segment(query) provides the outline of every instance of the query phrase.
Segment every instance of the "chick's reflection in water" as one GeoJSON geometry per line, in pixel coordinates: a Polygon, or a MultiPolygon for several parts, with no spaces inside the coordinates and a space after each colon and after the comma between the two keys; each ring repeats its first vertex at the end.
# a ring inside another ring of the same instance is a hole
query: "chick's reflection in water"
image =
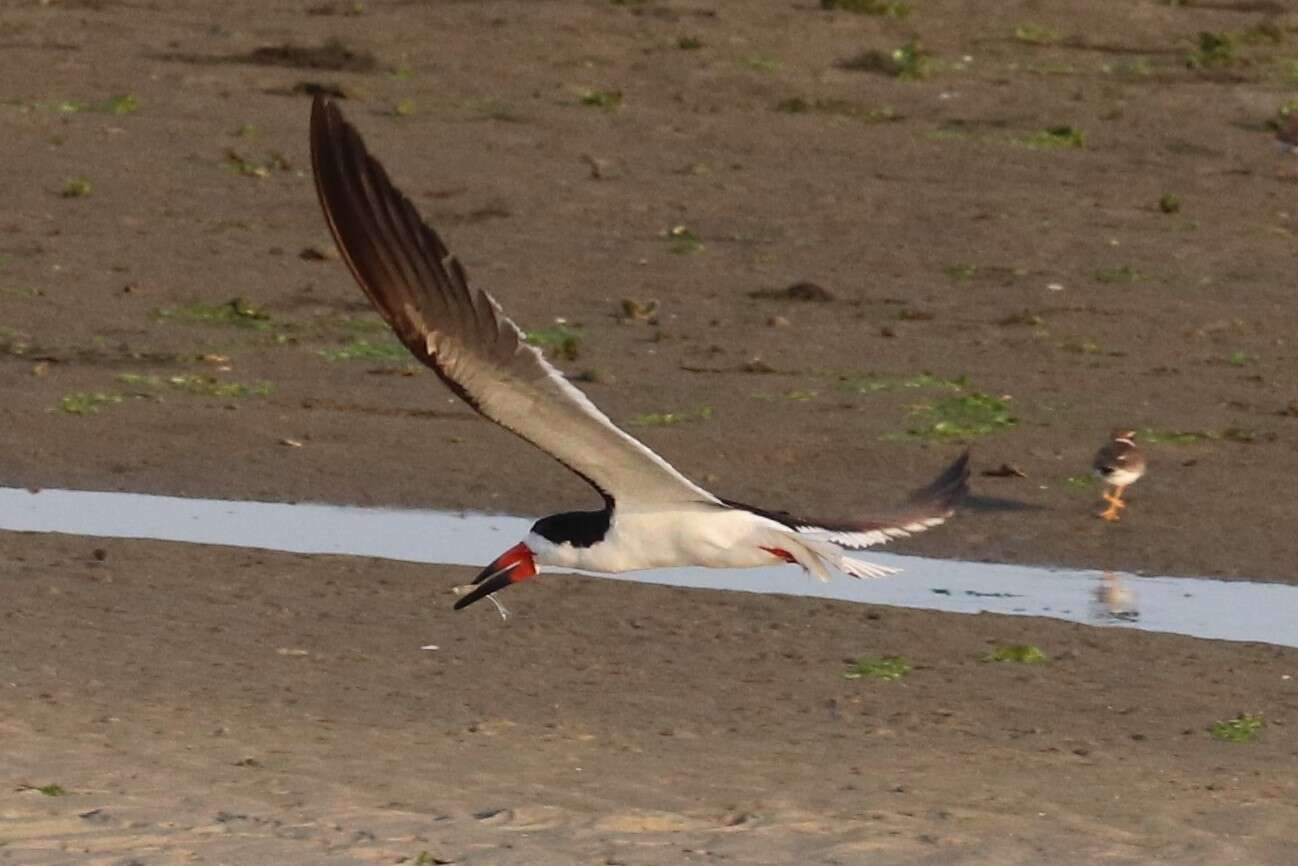
{"type": "Polygon", "coordinates": [[[1098,580],[1093,593],[1093,619],[1098,622],[1134,622],[1140,618],[1136,595],[1127,582],[1123,581],[1115,572],[1105,571],[1098,580]]]}

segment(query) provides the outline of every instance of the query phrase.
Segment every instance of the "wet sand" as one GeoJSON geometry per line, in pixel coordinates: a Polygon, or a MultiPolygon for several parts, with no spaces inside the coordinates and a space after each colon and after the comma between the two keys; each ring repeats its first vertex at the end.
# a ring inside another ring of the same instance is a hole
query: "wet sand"
{"type": "Polygon", "coordinates": [[[746,863],[1285,862],[1293,825],[1295,741],[1288,721],[1298,709],[1298,650],[1110,630],[1018,617],[944,615],[806,599],[638,586],[580,577],[538,581],[507,623],[486,608],[453,615],[445,589],[471,572],[344,557],[314,557],[133,541],[103,542],[101,562],[82,538],[13,536],[24,544],[26,562],[9,562],[3,665],[6,787],[0,863],[143,862],[301,863],[410,862],[422,852],[456,863],[683,863],[726,858],[746,863]],[[914,670],[898,681],[844,679],[849,659],[893,655],[908,658],[914,670]],[[1268,725],[1254,744],[1216,742],[1205,728],[1240,712],[1264,713],[1268,725]],[[1052,659],[1042,666],[979,661],[983,652],[1013,644],[1036,644],[1052,659]],[[25,787],[52,784],[68,793],[50,797],[25,787]]]}

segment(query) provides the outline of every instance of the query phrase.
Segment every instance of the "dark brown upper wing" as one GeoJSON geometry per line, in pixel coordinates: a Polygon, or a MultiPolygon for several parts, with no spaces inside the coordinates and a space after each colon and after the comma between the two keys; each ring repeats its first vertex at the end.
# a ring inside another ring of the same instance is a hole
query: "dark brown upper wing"
{"type": "Polygon", "coordinates": [[[318,95],[313,104],[310,139],[315,182],[323,212],[344,260],[367,296],[404,345],[477,411],[550,454],[610,498],[623,502],[717,501],[637,440],[622,431],[542,357],[485,291],[469,287],[465,272],[432,229],[425,225],[408,199],[392,185],[383,167],[368,153],[362,139],[332,102],[318,95]]]}

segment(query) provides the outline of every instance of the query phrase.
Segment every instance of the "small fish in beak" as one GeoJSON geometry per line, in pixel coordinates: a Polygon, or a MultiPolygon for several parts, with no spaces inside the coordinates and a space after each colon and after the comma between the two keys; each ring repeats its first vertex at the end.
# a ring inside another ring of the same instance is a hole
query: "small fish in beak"
{"type": "Polygon", "coordinates": [[[472,583],[475,588],[455,602],[454,609],[459,610],[485,597],[491,597],[493,593],[511,584],[524,581],[534,576],[538,572],[533,553],[524,543],[519,543],[505,552],[479,573],[472,583]]]}

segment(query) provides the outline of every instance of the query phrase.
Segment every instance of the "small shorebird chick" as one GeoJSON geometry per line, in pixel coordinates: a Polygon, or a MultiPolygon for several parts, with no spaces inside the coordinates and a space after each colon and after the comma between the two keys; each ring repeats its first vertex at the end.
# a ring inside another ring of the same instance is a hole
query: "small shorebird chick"
{"type": "Polygon", "coordinates": [[[1125,489],[1143,476],[1146,470],[1146,459],[1134,443],[1135,430],[1117,429],[1111,432],[1110,440],[1097,453],[1093,462],[1093,473],[1105,483],[1113,487],[1112,491],[1105,491],[1104,498],[1110,505],[1097,516],[1107,521],[1119,520],[1119,510],[1127,505],[1120,499],[1125,489]]]}

